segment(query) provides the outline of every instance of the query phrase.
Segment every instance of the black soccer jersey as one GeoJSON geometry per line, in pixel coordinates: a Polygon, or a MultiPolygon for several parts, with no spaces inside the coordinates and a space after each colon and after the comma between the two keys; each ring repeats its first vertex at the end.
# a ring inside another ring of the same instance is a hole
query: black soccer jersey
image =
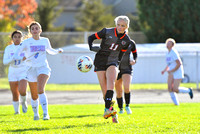
{"type": "Polygon", "coordinates": [[[122,58],[120,63],[119,70],[120,68],[120,72],[121,70],[126,71],[132,71],[132,65],[130,65],[130,55],[132,52],[133,56],[133,58],[136,62],[137,56],[137,51],[135,43],[132,39],[130,42],[130,44],[127,50],[128,51],[124,51],[120,53],[120,58],[122,58]]]}
{"type": "MultiPolygon", "coordinates": [[[[119,57],[120,52],[127,49],[130,43],[130,39],[129,36],[124,33],[125,34],[118,34],[116,28],[103,28],[102,30],[94,34],[95,35],[95,39],[102,39],[100,46],[100,50],[97,52],[95,57],[94,64],[96,66],[101,66],[118,65],[119,57]]],[[[90,48],[92,48],[92,46],[91,41],[89,41],[90,48]]],[[[92,34],[91,37],[93,36],[92,34]]],[[[89,38],[88,40],[90,40],[89,38]]]]}

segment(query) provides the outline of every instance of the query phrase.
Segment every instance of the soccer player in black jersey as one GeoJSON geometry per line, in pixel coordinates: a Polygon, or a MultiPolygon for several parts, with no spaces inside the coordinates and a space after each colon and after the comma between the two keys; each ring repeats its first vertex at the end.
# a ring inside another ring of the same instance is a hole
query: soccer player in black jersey
{"type": "MultiPolygon", "coordinates": [[[[126,106],[125,109],[127,113],[127,114],[131,114],[132,112],[129,106],[130,102],[130,97],[131,95],[130,90],[130,86],[132,78],[132,65],[135,65],[137,57],[137,51],[136,46],[134,41],[131,41],[131,44],[125,53],[120,63],[119,67],[120,73],[119,71],[118,76],[116,82],[115,81],[116,94],[118,106],[120,110],[120,114],[124,113],[123,106],[123,99],[122,95],[123,93],[123,89],[124,87],[124,94],[126,106]],[[133,59],[130,58],[131,54],[130,56],[131,52],[133,56],[133,59]],[[123,84],[123,88],[122,87],[123,84]]],[[[120,55],[122,55],[121,53],[120,55]]]]}
{"type": "Polygon", "coordinates": [[[95,56],[94,63],[95,68],[94,70],[97,74],[97,75],[105,101],[105,107],[104,118],[106,119],[112,116],[113,118],[113,122],[117,123],[118,122],[116,112],[117,114],[116,110],[110,108],[112,99],[113,97],[113,92],[115,84],[115,81],[117,77],[117,73],[118,69],[117,69],[119,61],[119,55],[121,51],[128,49],[129,45],[131,44],[131,40],[125,31],[128,29],[130,21],[128,17],[126,16],[119,16],[115,18],[115,22],[116,26],[115,28],[104,28],[100,31],[88,37],[88,42],[90,50],[93,51],[97,52],[95,56]],[[100,46],[101,47],[95,46],[93,46],[93,41],[96,39],[102,39],[100,46]]]}

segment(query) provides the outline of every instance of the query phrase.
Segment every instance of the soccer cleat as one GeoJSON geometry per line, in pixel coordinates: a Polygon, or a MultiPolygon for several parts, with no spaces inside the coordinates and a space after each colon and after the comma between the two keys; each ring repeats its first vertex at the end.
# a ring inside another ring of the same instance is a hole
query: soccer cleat
{"type": "Polygon", "coordinates": [[[112,122],[114,123],[118,123],[118,115],[116,113],[113,117],[112,115],[112,122]]]}
{"type": "Polygon", "coordinates": [[[109,110],[114,110],[114,107],[113,107],[115,103],[114,99],[113,101],[112,99],[111,104],[109,110]]]}
{"type": "Polygon", "coordinates": [[[116,110],[112,110],[108,109],[105,108],[104,114],[104,118],[107,119],[112,116],[116,115],[117,111],[116,110]]]}
{"type": "Polygon", "coordinates": [[[35,117],[34,115],[34,120],[39,120],[39,116],[37,114],[35,117]]]}
{"type": "Polygon", "coordinates": [[[110,107],[113,107],[115,103],[115,100],[112,100],[111,103],[110,107]]]}
{"type": "Polygon", "coordinates": [[[189,88],[190,92],[189,93],[191,99],[193,99],[193,92],[192,88],[189,88]]]}
{"type": "Polygon", "coordinates": [[[49,120],[50,118],[48,114],[43,114],[43,120],[49,120]]]}
{"type": "Polygon", "coordinates": [[[123,114],[124,112],[123,108],[120,108],[119,114],[123,114]]]}
{"type": "Polygon", "coordinates": [[[126,106],[125,109],[127,113],[128,114],[132,114],[132,112],[129,106],[126,106]]]}
{"type": "Polygon", "coordinates": [[[22,109],[23,113],[26,113],[28,108],[26,100],[25,102],[22,102],[22,109]]]}

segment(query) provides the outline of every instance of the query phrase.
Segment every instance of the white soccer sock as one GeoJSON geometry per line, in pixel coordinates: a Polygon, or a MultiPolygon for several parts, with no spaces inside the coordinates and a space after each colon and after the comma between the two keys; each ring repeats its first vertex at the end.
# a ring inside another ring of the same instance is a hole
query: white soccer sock
{"type": "Polygon", "coordinates": [[[40,102],[41,105],[43,110],[43,114],[48,114],[48,102],[47,97],[45,93],[41,94],[39,94],[39,98],[40,102]]]}
{"type": "Polygon", "coordinates": [[[38,99],[34,100],[31,98],[31,103],[34,114],[34,116],[39,116],[39,103],[38,99]]]}
{"type": "Polygon", "coordinates": [[[15,112],[16,113],[20,113],[19,108],[19,101],[13,101],[13,105],[15,112]]]}
{"type": "Polygon", "coordinates": [[[22,103],[26,102],[27,98],[27,95],[23,96],[20,95],[21,100],[21,104],[22,103]]]}
{"type": "Polygon", "coordinates": [[[175,105],[179,105],[179,101],[176,93],[174,92],[170,92],[171,99],[172,99],[175,105]]]}
{"type": "Polygon", "coordinates": [[[178,89],[180,94],[181,93],[189,93],[190,92],[189,88],[184,87],[180,87],[178,89]]]}

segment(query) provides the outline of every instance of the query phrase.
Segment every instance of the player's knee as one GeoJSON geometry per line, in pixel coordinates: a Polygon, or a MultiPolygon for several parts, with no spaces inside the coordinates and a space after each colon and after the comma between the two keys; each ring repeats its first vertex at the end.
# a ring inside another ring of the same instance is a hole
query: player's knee
{"type": "Polygon", "coordinates": [[[19,97],[13,96],[13,101],[19,101],[19,97]]]}
{"type": "Polygon", "coordinates": [[[38,98],[38,95],[32,95],[32,99],[35,100],[39,99],[38,98]]]}
{"type": "Polygon", "coordinates": [[[168,91],[171,92],[173,92],[173,88],[169,87],[168,86],[168,91]]]}
{"type": "Polygon", "coordinates": [[[172,88],[172,91],[178,93],[180,91],[176,88],[172,88]]]}
{"type": "Polygon", "coordinates": [[[20,94],[20,95],[25,96],[26,94],[26,90],[19,90],[20,94]]]}
{"type": "Polygon", "coordinates": [[[25,96],[27,94],[24,92],[19,94],[22,96],[25,96]]]}

